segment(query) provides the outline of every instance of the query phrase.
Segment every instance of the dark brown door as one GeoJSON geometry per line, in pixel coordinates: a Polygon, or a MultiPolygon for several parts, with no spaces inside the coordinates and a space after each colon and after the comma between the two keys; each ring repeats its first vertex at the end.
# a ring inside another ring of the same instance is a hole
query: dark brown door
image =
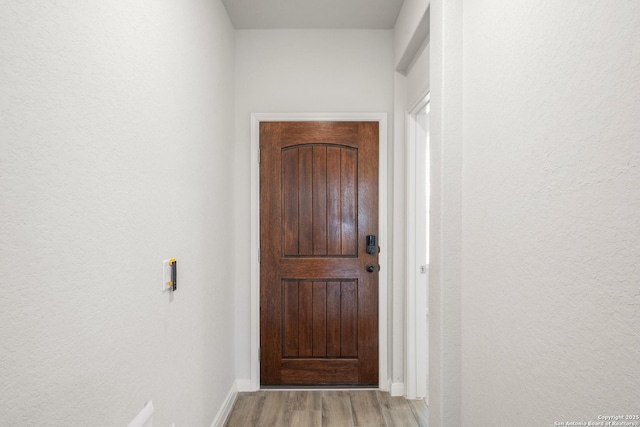
{"type": "Polygon", "coordinates": [[[378,234],[378,122],[262,122],[260,126],[260,220],[261,270],[260,276],[261,368],[261,384],[269,385],[378,385],[378,251],[372,254],[366,252],[366,236],[378,234]]]}

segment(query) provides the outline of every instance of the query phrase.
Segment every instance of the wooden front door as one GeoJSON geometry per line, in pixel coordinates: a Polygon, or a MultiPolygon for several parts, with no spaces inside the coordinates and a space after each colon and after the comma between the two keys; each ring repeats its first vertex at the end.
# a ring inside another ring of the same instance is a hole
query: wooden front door
{"type": "Polygon", "coordinates": [[[378,250],[367,252],[367,235],[378,235],[378,122],[261,122],[260,127],[260,236],[261,258],[260,279],[261,385],[378,385],[378,250]]]}

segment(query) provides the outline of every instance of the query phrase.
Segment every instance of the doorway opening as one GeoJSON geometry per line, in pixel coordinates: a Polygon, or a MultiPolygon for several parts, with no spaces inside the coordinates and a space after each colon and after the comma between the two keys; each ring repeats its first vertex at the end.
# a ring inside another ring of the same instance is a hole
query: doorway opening
{"type": "Polygon", "coordinates": [[[406,370],[407,398],[428,400],[428,383],[429,379],[428,364],[428,343],[429,315],[428,311],[429,291],[429,221],[430,177],[429,132],[429,115],[430,109],[429,94],[418,102],[408,113],[408,123],[406,159],[407,181],[407,281],[406,296],[407,318],[407,343],[406,370]]]}

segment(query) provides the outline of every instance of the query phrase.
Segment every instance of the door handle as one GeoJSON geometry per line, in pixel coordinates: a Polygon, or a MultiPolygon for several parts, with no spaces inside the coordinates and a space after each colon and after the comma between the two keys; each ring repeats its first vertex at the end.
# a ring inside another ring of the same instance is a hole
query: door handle
{"type": "Polygon", "coordinates": [[[375,255],[377,251],[376,239],[376,235],[367,235],[366,238],[366,251],[368,254],[375,255]]]}
{"type": "Polygon", "coordinates": [[[380,270],[380,266],[378,265],[376,270],[376,266],[376,265],[371,263],[369,264],[367,264],[365,268],[367,272],[372,273],[376,271],[377,270],[378,271],[380,270]]]}

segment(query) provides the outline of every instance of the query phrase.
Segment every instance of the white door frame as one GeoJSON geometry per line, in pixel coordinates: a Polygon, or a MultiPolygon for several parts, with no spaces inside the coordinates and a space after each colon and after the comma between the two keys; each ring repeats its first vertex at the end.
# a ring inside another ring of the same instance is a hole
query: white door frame
{"type": "Polygon", "coordinates": [[[378,320],[379,328],[379,389],[388,391],[388,340],[387,325],[388,307],[387,288],[388,284],[387,273],[390,260],[388,233],[389,228],[387,211],[388,206],[387,131],[387,113],[252,113],[251,118],[251,255],[251,346],[250,350],[251,370],[250,387],[252,391],[260,390],[260,362],[259,358],[260,338],[260,299],[259,226],[260,222],[259,211],[259,126],[260,122],[279,121],[375,121],[379,123],[379,242],[381,249],[379,260],[381,274],[379,276],[379,316],[378,320]]]}
{"type": "Polygon", "coordinates": [[[420,200],[417,193],[419,188],[417,178],[418,162],[425,160],[418,155],[418,139],[426,135],[418,134],[416,115],[427,107],[430,101],[428,90],[406,114],[406,156],[405,160],[406,198],[406,273],[405,328],[406,334],[405,365],[405,394],[408,399],[427,398],[428,360],[428,326],[427,322],[428,310],[428,288],[429,264],[426,265],[426,271],[419,271],[424,261],[417,261],[417,254],[420,250],[418,241],[416,237],[423,228],[418,221],[419,204],[425,202],[420,200]]]}

